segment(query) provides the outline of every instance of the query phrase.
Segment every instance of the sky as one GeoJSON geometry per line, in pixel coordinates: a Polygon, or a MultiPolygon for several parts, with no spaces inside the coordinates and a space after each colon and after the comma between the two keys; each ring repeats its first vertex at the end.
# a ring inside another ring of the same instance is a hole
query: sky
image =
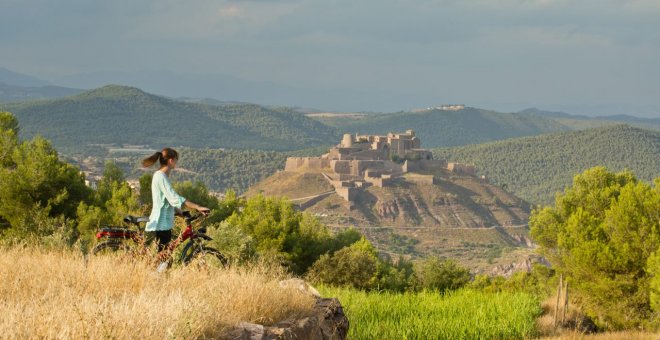
{"type": "Polygon", "coordinates": [[[581,114],[627,114],[660,118],[660,0],[434,0],[336,0],[332,1],[286,0],[0,0],[0,66],[67,86],[88,88],[112,82],[136,86],[161,94],[259,102],[263,104],[301,105],[325,110],[394,111],[452,103],[512,112],[530,107],[581,114]]]}

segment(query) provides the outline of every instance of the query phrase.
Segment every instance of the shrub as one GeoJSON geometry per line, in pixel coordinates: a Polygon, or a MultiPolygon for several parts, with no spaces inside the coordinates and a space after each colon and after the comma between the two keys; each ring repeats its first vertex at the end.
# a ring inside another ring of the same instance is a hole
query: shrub
{"type": "Polygon", "coordinates": [[[452,260],[443,260],[437,257],[431,257],[421,262],[417,263],[414,269],[413,279],[413,287],[417,290],[434,290],[442,292],[449,290],[454,290],[462,287],[469,283],[471,278],[468,270],[452,260]]]}
{"type": "Polygon", "coordinates": [[[377,275],[378,271],[378,259],[376,250],[366,239],[362,239],[348,247],[345,247],[337,251],[333,255],[328,254],[322,255],[311,267],[307,275],[310,280],[317,283],[322,283],[337,286],[347,286],[359,289],[371,289],[377,287],[378,281],[377,275]]]}

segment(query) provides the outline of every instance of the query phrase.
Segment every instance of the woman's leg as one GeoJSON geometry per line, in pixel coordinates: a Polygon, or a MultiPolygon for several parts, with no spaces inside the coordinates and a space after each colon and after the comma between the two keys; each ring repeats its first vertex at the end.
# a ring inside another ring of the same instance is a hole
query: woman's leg
{"type": "Polygon", "coordinates": [[[160,231],[156,231],[156,238],[158,241],[158,250],[159,252],[165,249],[167,245],[168,245],[172,238],[172,230],[170,229],[171,230],[160,231]]]}

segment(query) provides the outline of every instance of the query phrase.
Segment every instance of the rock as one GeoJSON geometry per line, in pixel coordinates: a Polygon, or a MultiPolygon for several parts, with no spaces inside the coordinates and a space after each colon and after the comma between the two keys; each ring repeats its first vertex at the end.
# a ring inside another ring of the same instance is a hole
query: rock
{"type": "Polygon", "coordinates": [[[529,273],[532,270],[533,264],[538,263],[548,267],[550,267],[550,265],[546,259],[542,257],[538,256],[532,255],[518,262],[511,263],[504,265],[499,265],[492,269],[488,276],[502,276],[508,278],[512,276],[515,273],[520,271],[529,273]]]}
{"type": "Polygon", "coordinates": [[[280,287],[285,288],[295,288],[302,292],[313,296],[317,298],[321,297],[320,293],[313,287],[303,280],[296,278],[291,278],[293,279],[283,280],[279,282],[280,287]]]}
{"type": "Polygon", "coordinates": [[[246,323],[241,323],[222,337],[223,339],[252,340],[291,339],[301,339],[342,340],[346,339],[349,326],[349,322],[343,311],[342,306],[336,298],[318,298],[314,308],[314,313],[312,316],[298,320],[284,320],[271,327],[256,324],[246,323]]]}

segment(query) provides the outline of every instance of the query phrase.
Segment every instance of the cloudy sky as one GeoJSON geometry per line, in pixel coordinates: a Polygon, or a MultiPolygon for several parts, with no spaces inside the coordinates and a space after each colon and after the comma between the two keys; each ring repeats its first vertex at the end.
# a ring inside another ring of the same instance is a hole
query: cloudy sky
{"type": "MultiPolygon", "coordinates": [[[[105,82],[103,75],[165,74],[193,79],[215,76],[242,82],[247,93],[257,84],[263,92],[277,87],[281,92],[305,90],[327,95],[326,102],[300,100],[289,105],[316,105],[324,109],[393,111],[445,103],[458,103],[500,110],[517,111],[531,106],[574,113],[604,114],[625,113],[660,118],[660,0],[407,0],[314,0],[123,0],[103,1],[79,0],[0,0],[0,66],[68,86],[89,86],[105,82]]],[[[192,95],[171,85],[162,91],[169,95],[192,95]]],[[[157,91],[159,84],[143,81],[133,85],[157,91]]],[[[210,90],[199,94],[225,100],[251,98],[227,98],[210,90]]],[[[117,78],[108,77],[107,82],[116,82],[117,78]]],[[[279,101],[296,100],[282,96],[279,101]]]]}

